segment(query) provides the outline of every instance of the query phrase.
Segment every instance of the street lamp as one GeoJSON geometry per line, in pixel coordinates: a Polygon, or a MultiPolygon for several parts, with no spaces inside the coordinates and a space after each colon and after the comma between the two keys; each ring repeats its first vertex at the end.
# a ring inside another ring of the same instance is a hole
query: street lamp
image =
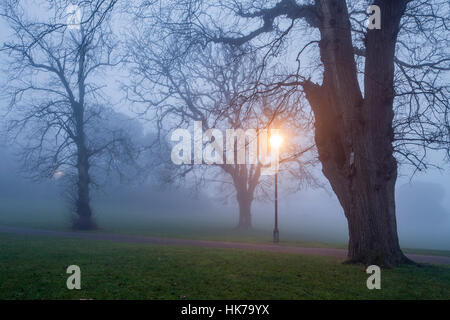
{"type": "MultiPolygon", "coordinates": [[[[273,240],[274,244],[279,242],[278,218],[278,165],[275,170],[275,195],[274,199],[275,205],[275,219],[274,223],[273,240]]],[[[280,156],[279,155],[279,149],[283,141],[283,139],[281,135],[277,134],[273,134],[270,138],[270,146],[276,150],[276,157],[280,156]]]]}

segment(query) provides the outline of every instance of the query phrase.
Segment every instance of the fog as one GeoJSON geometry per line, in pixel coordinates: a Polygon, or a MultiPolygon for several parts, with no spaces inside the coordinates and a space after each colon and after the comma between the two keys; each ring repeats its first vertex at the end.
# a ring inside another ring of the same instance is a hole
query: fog
{"type": "MultiPolygon", "coordinates": [[[[102,231],[115,231],[144,233],[148,231],[164,236],[170,236],[174,232],[188,236],[194,233],[211,234],[219,231],[224,234],[233,232],[238,219],[238,208],[233,196],[225,199],[210,188],[194,190],[181,186],[161,186],[148,180],[146,183],[114,184],[95,192],[93,198],[94,215],[102,231]]],[[[416,248],[450,250],[450,226],[449,175],[434,171],[425,174],[417,175],[411,180],[407,176],[400,177],[397,186],[397,218],[400,241],[403,248],[416,248]]],[[[0,172],[0,224],[47,228],[70,228],[70,208],[64,196],[64,187],[56,178],[37,183],[25,178],[20,168],[17,156],[3,144],[0,150],[1,163],[0,172]]],[[[281,239],[288,240],[311,241],[345,245],[348,239],[347,224],[342,210],[336,198],[329,187],[317,189],[306,189],[293,193],[283,194],[282,187],[279,196],[279,224],[281,239]]],[[[270,241],[273,224],[273,202],[271,198],[264,201],[255,201],[252,210],[253,227],[258,234],[264,236],[270,241]]]]}
{"type": "MultiPolygon", "coordinates": [[[[106,181],[100,190],[94,190],[92,197],[94,217],[102,231],[143,232],[151,231],[155,234],[171,236],[174,231],[186,236],[197,233],[233,232],[238,220],[238,207],[234,195],[225,197],[217,186],[204,185],[195,190],[189,182],[179,185],[162,185],[154,176],[125,182],[106,181]]],[[[413,174],[412,168],[402,166],[397,185],[397,223],[401,246],[405,248],[416,248],[450,250],[450,171],[448,165],[443,164],[444,171],[434,169],[413,174]]],[[[20,166],[21,160],[14,145],[7,144],[1,136],[0,147],[0,224],[47,228],[69,229],[72,210],[65,196],[66,187],[62,180],[54,178],[37,182],[27,179],[20,166]]],[[[295,192],[289,192],[282,187],[279,193],[279,227],[281,240],[311,241],[337,244],[344,246],[348,240],[347,224],[343,211],[325,178],[321,175],[320,168],[315,168],[315,175],[324,184],[324,188],[304,188],[295,192]]],[[[255,200],[252,206],[252,223],[256,232],[271,241],[273,224],[274,207],[272,198],[268,197],[265,201],[255,200]]],[[[114,100],[114,109],[127,115],[131,114],[116,80],[123,76],[120,71],[114,70],[102,79],[104,86],[104,94],[114,100]]],[[[0,110],[3,115],[8,98],[2,97],[0,110]]],[[[0,41],[8,38],[3,27],[0,31],[0,41]]],[[[438,153],[430,155],[439,164],[442,157],[438,153]]],[[[165,162],[170,162],[170,155],[166,155],[165,162]]],[[[6,79],[0,78],[2,85],[6,83],[6,79]]],[[[150,130],[144,126],[143,131],[150,130]]]]}

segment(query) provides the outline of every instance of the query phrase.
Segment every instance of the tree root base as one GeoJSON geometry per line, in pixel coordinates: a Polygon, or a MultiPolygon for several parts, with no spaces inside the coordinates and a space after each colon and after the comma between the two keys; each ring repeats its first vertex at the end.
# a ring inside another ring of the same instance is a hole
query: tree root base
{"type": "Polygon", "coordinates": [[[400,258],[396,259],[393,261],[384,261],[380,259],[374,259],[376,260],[370,259],[362,259],[350,258],[344,261],[343,264],[350,265],[354,264],[357,265],[363,265],[366,267],[370,265],[377,265],[382,268],[386,269],[390,269],[401,265],[411,265],[419,267],[421,266],[420,264],[415,262],[407,257],[403,254],[400,258]]]}
{"type": "Polygon", "coordinates": [[[97,230],[98,226],[97,225],[92,217],[74,216],[72,218],[72,229],[75,230],[97,230]]]}

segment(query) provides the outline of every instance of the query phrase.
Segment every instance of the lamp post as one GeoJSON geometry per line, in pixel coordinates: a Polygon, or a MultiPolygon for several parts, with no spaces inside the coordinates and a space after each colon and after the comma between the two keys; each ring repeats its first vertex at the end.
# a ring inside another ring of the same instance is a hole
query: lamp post
{"type": "Polygon", "coordinates": [[[275,205],[275,217],[273,235],[273,242],[278,244],[279,240],[278,219],[278,194],[277,190],[278,182],[278,174],[276,170],[275,175],[275,197],[274,201],[275,205]]]}
{"type": "MultiPolygon", "coordinates": [[[[277,161],[277,166],[275,169],[275,193],[274,202],[275,208],[274,221],[273,240],[274,244],[279,242],[278,218],[278,167],[278,163],[277,161]]],[[[275,134],[270,137],[270,141],[271,147],[275,149],[276,151],[276,157],[280,156],[279,155],[279,149],[283,140],[281,135],[275,134]]]]}

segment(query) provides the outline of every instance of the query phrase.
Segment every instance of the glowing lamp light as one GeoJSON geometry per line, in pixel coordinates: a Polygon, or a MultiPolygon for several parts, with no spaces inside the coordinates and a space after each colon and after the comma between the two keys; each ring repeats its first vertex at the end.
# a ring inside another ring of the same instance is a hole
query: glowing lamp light
{"type": "Polygon", "coordinates": [[[59,170],[55,172],[53,176],[54,179],[58,179],[62,177],[64,174],[64,172],[60,170],[59,170]]]}
{"type": "Polygon", "coordinates": [[[274,148],[279,148],[281,145],[283,141],[283,137],[282,136],[278,134],[273,134],[275,135],[271,135],[270,140],[270,145],[274,148]]]}

